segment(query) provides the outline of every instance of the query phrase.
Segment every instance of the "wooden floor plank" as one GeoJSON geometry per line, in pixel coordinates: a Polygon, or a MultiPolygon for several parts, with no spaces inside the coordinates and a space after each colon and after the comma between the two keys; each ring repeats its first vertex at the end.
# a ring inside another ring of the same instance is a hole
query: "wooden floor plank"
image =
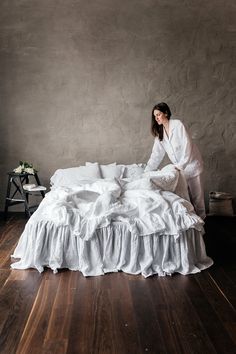
{"type": "MultiPolygon", "coordinates": [[[[199,280],[206,271],[196,275],[192,275],[185,277],[173,277],[173,286],[182,291],[186,294],[194,307],[201,322],[204,326],[204,329],[214,346],[215,350],[219,353],[235,353],[236,348],[234,342],[229,334],[227,330],[224,326],[221,320],[217,315],[214,308],[209,300],[207,293],[209,294],[207,289],[203,286],[199,286],[199,280]]],[[[218,290],[215,288],[216,294],[212,297],[219,296],[218,290]]],[[[231,314],[229,319],[233,319],[234,315],[231,314]]]]}
{"type": "Polygon", "coordinates": [[[118,353],[130,354],[131,353],[142,353],[137,324],[135,314],[135,310],[129,288],[129,283],[134,280],[135,276],[130,276],[123,273],[116,273],[114,279],[110,274],[112,291],[111,293],[112,317],[114,328],[115,335],[114,340],[116,351],[118,353]]]}
{"type": "Polygon", "coordinates": [[[232,307],[228,300],[223,295],[219,290],[215,283],[213,283],[212,279],[208,272],[202,272],[196,279],[196,280],[204,293],[207,300],[208,301],[225,328],[234,343],[235,349],[236,352],[236,309],[232,307]]]}
{"type": "Polygon", "coordinates": [[[4,285],[6,281],[9,276],[11,271],[9,270],[11,269],[5,270],[1,270],[0,268],[0,292],[1,290],[1,289],[4,285]]]}
{"type": "Polygon", "coordinates": [[[211,268],[210,268],[208,272],[212,280],[215,284],[215,285],[221,293],[229,303],[232,308],[232,309],[236,309],[236,283],[235,281],[236,279],[232,279],[223,268],[222,266],[215,266],[211,268]]]}
{"type": "Polygon", "coordinates": [[[11,263],[11,257],[10,257],[14,250],[18,241],[19,237],[21,234],[24,228],[25,224],[25,220],[23,219],[24,220],[19,219],[11,222],[9,220],[6,225],[1,232],[0,243],[0,250],[1,248],[0,257],[0,269],[9,269],[9,267],[11,263]]]}
{"type": "Polygon", "coordinates": [[[163,278],[161,282],[164,289],[166,302],[171,306],[172,317],[174,321],[175,325],[175,330],[178,334],[183,348],[183,353],[189,353],[192,351],[197,354],[198,353],[200,354],[204,352],[209,353],[217,353],[212,342],[208,336],[203,324],[199,318],[198,313],[186,295],[183,288],[175,286],[181,281],[188,282],[188,277],[181,275],[175,275],[170,278],[163,278]]]}
{"type": "Polygon", "coordinates": [[[58,289],[56,294],[48,324],[43,346],[42,350],[46,352],[62,354],[67,352],[68,340],[70,333],[70,328],[73,308],[73,304],[74,294],[76,288],[77,282],[77,276],[75,272],[71,272],[67,270],[59,273],[57,276],[59,276],[59,282],[58,289]]]}
{"type": "Polygon", "coordinates": [[[37,354],[41,353],[45,337],[47,330],[48,324],[52,309],[54,301],[56,296],[59,283],[59,277],[49,270],[42,275],[41,274],[42,280],[40,286],[30,313],[21,338],[19,345],[17,349],[17,353],[32,353],[32,348],[34,348],[34,353],[37,354]]]}
{"type": "Polygon", "coordinates": [[[227,263],[221,262],[221,264],[220,265],[224,272],[234,285],[236,285],[236,261],[232,262],[225,262],[227,263]]]}
{"type": "Polygon", "coordinates": [[[18,343],[19,342],[30,312],[34,300],[41,281],[41,277],[39,273],[35,271],[12,271],[0,291],[0,353],[15,353],[18,343]]]}
{"type": "Polygon", "coordinates": [[[110,278],[101,276],[99,277],[85,278],[78,272],[78,283],[75,291],[73,305],[72,317],[69,340],[68,343],[68,353],[95,353],[116,353],[113,338],[115,334],[114,332],[111,309],[110,278]]]}
{"type": "MultiPolygon", "coordinates": [[[[129,283],[129,286],[135,311],[135,315],[140,338],[141,348],[141,352],[162,353],[166,353],[167,350],[164,337],[160,327],[159,319],[156,314],[153,306],[152,297],[149,290],[148,283],[149,279],[145,279],[141,276],[137,276],[135,280],[129,283]]],[[[156,294],[156,296],[161,296],[160,294],[156,294]]]]}
{"type": "Polygon", "coordinates": [[[149,288],[151,294],[154,310],[157,315],[161,330],[165,339],[165,343],[166,347],[168,353],[185,353],[185,349],[182,340],[182,333],[178,330],[178,326],[181,326],[179,319],[176,314],[177,302],[170,297],[167,288],[167,283],[172,281],[172,277],[163,278],[153,277],[148,280],[147,284],[149,288]]]}

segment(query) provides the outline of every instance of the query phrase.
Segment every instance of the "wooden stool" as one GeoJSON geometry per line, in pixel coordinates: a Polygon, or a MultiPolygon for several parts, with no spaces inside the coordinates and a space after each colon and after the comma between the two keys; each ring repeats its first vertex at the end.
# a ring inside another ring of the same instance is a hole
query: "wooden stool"
{"type": "MultiPolygon", "coordinates": [[[[23,173],[8,172],[8,181],[6,197],[5,204],[4,219],[6,220],[7,219],[8,209],[10,207],[17,204],[24,203],[25,211],[26,214],[29,218],[32,214],[34,210],[35,211],[38,206],[38,205],[34,206],[30,206],[29,203],[29,195],[31,194],[40,195],[38,194],[34,194],[37,192],[33,192],[29,191],[23,189],[24,184],[28,184],[29,182],[29,176],[34,177],[35,181],[36,181],[37,185],[40,185],[40,181],[38,176],[36,172],[33,176],[33,174],[23,173]],[[19,192],[19,198],[15,197],[17,192],[19,192]]],[[[45,194],[44,190],[39,192],[44,199],[45,194]]]]}

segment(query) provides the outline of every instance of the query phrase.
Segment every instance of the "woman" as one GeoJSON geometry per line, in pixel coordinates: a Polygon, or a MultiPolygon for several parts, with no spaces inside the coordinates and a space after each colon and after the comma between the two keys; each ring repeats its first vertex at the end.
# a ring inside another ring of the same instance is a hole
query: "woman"
{"type": "Polygon", "coordinates": [[[151,131],[155,139],[151,155],[146,167],[145,171],[148,171],[157,169],[164,157],[166,153],[171,161],[178,170],[183,170],[188,184],[189,192],[191,201],[195,209],[197,215],[204,219],[206,215],[205,214],[204,194],[201,174],[203,170],[203,164],[201,156],[197,146],[193,144],[192,140],[184,125],[180,120],[174,119],[170,119],[171,113],[169,106],[166,103],[162,102],[154,106],[152,113],[152,122],[151,131]]]}

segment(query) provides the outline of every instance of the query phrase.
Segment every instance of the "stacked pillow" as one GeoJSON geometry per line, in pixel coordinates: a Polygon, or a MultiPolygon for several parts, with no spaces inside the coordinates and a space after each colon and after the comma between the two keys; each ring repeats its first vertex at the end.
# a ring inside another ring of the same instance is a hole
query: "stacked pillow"
{"type": "Polygon", "coordinates": [[[94,164],[90,166],[83,166],[70,168],[62,169],[58,169],[51,178],[50,181],[53,186],[57,187],[61,186],[68,187],[81,183],[81,180],[90,180],[102,178],[98,164],[94,164]]]}
{"type": "Polygon", "coordinates": [[[172,163],[157,171],[150,171],[144,172],[143,176],[146,177],[150,178],[150,180],[154,183],[156,187],[165,191],[169,191],[174,192],[178,183],[179,176],[179,172],[172,163]]]}
{"type": "Polygon", "coordinates": [[[137,178],[141,176],[142,176],[145,167],[144,164],[133,164],[129,165],[125,165],[125,168],[123,176],[125,178],[137,178]]]}
{"type": "Polygon", "coordinates": [[[101,165],[97,163],[86,162],[85,166],[76,167],[56,170],[50,181],[53,186],[62,186],[69,187],[82,182],[80,181],[89,181],[98,179],[103,178],[118,178],[116,179],[128,178],[135,179],[141,177],[144,171],[145,165],[141,164],[136,164],[124,165],[113,163],[105,165],[101,165]]]}
{"type": "Polygon", "coordinates": [[[98,163],[96,163],[86,162],[86,166],[92,166],[96,165],[100,166],[101,178],[118,178],[118,179],[122,178],[124,173],[125,167],[124,165],[116,165],[116,163],[113,163],[105,165],[98,165],[98,163]]]}
{"type": "MultiPolygon", "coordinates": [[[[124,180],[121,182],[124,189],[146,189],[150,187],[150,183],[152,183],[159,189],[172,192],[176,191],[179,196],[184,187],[183,183],[185,179],[182,175],[182,184],[179,177],[181,177],[180,173],[175,168],[172,164],[165,166],[162,170],[145,172],[144,173],[145,165],[141,164],[122,165],[118,165],[115,163],[104,165],[100,165],[96,162],[94,163],[86,162],[85,166],[76,167],[56,170],[50,181],[53,187],[71,187],[83,183],[90,183],[95,181],[98,179],[103,179],[107,178],[111,179],[115,178],[124,180]]],[[[188,191],[184,194],[188,195],[188,191]]],[[[186,195],[184,198],[187,199],[186,195]]],[[[185,183],[187,187],[186,181],[185,183]]]]}

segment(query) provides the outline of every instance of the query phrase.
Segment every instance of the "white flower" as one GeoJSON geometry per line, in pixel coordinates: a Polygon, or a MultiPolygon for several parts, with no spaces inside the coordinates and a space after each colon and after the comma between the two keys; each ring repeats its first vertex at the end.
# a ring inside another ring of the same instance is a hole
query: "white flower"
{"type": "Polygon", "coordinates": [[[29,168],[24,168],[24,172],[28,173],[29,174],[34,174],[34,169],[32,168],[27,167],[29,168]]]}
{"type": "Polygon", "coordinates": [[[22,165],[19,165],[18,167],[14,169],[14,172],[17,173],[22,173],[23,167],[22,169],[22,165]]]}
{"type": "Polygon", "coordinates": [[[37,171],[34,167],[32,163],[29,163],[25,161],[19,161],[20,165],[12,171],[14,171],[16,173],[26,173],[34,175],[34,174],[38,172],[37,171]]]}

